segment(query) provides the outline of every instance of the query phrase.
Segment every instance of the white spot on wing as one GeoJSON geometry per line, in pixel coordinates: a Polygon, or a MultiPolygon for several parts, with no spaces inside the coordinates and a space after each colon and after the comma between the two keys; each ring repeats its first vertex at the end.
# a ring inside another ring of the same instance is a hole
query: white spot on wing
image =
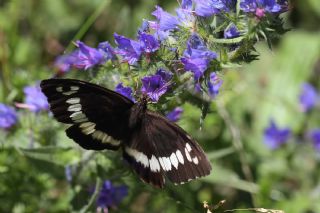
{"type": "Polygon", "coordinates": [[[70,90],[73,91],[78,91],[79,89],[79,87],[77,86],[70,86],[70,90]]]}
{"type": "Polygon", "coordinates": [[[96,130],[92,135],[93,138],[99,140],[101,140],[103,138],[104,134],[102,131],[96,130]]]}
{"type": "Polygon", "coordinates": [[[192,162],[192,159],[190,155],[188,150],[187,149],[186,147],[185,149],[185,154],[188,160],[188,161],[192,162]]]}
{"type": "Polygon", "coordinates": [[[193,159],[193,163],[197,165],[198,165],[199,161],[197,157],[194,157],[193,159]]]}
{"type": "Polygon", "coordinates": [[[160,158],[158,159],[163,170],[166,171],[165,165],[162,157],[158,157],[160,158]]]}
{"type": "Polygon", "coordinates": [[[87,135],[94,133],[96,131],[95,128],[96,124],[95,124],[91,122],[87,122],[80,124],[79,128],[80,127],[82,132],[87,135]]]}
{"type": "Polygon", "coordinates": [[[177,150],[176,153],[176,155],[178,159],[179,163],[184,164],[184,159],[182,154],[180,150],[177,150]]]}
{"type": "Polygon", "coordinates": [[[125,150],[128,155],[134,158],[137,162],[141,163],[144,167],[148,167],[149,165],[149,161],[147,156],[141,152],[138,151],[134,149],[128,148],[130,147],[125,147],[125,150]]]}
{"type": "Polygon", "coordinates": [[[93,138],[97,140],[98,140],[103,143],[107,143],[115,146],[118,146],[121,142],[117,140],[111,139],[113,140],[108,140],[112,138],[112,137],[105,133],[99,130],[95,130],[92,135],[93,138]]]}
{"type": "Polygon", "coordinates": [[[73,94],[77,92],[75,91],[66,91],[68,92],[64,92],[61,94],[68,96],[73,94]]]}
{"type": "Polygon", "coordinates": [[[94,127],[90,127],[86,128],[83,128],[82,131],[84,134],[89,135],[93,133],[94,131],[95,133],[95,131],[94,127]]]}
{"type": "Polygon", "coordinates": [[[57,87],[56,90],[58,92],[63,92],[63,87],[59,86],[61,87],[57,87]]]}
{"type": "Polygon", "coordinates": [[[90,122],[87,122],[80,124],[80,128],[86,128],[91,126],[95,127],[95,123],[90,122]]]}
{"type": "Polygon", "coordinates": [[[178,168],[178,164],[179,164],[178,160],[175,154],[176,153],[172,153],[170,157],[171,164],[172,164],[174,168],[175,166],[176,170],[178,168]]]}
{"type": "Polygon", "coordinates": [[[149,165],[148,157],[144,154],[141,152],[140,151],[137,157],[137,161],[141,163],[144,167],[148,167],[149,165]]]}
{"type": "Polygon", "coordinates": [[[154,172],[159,172],[160,170],[160,165],[157,159],[153,154],[151,158],[149,161],[150,166],[150,170],[154,172]]]}
{"type": "Polygon", "coordinates": [[[103,138],[101,139],[102,143],[108,143],[111,137],[112,136],[110,136],[106,134],[105,134],[103,138]]]}
{"type": "Polygon", "coordinates": [[[186,148],[189,153],[192,149],[189,143],[186,143],[186,148]]]}
{"type": "Polygon", "coordinates": [[[70,117],[72,120],[73,121],[76,123],[80,123],[87,122],[88,120],[88,119],[85,114],[84,114],[80,111],[76,112],[75,112],[70,115],[70,117]]]}
{"type": "Polygon", "coordinates": [[[71,104],[76,104],[80,103],[80,98],[76,98],[78,97],[74,98],[71,98],[66,101],[66,103],[71,104]]]}
{"type": "Polygon", "coordinates": [[[170,158],[168,157],[164,157],[161,159],[163,159],[166,170],[166,171],[170,171],[171,169],[171,165],[170,158]]]}
{"type": "Polygon", "coordinates": [[[81,104],[73,104],[75,105],[70,105],[67,110],[70,112],[76,112],[81,111],[82,107],[81,104]]]}

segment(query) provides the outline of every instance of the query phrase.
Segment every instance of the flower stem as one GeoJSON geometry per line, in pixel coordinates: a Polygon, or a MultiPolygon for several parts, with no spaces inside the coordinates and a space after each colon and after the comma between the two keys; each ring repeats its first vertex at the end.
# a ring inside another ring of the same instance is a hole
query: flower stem
{"type": "MultiPolygon", "coordinates": [[[[72,41],[76,41],[81,39],[88,30],[90,27],[95,21],[105,8],[106,6],[110,4],[111,1],[109,0],[102,0],[101,3],[92,14],[85,22],[77,33],[73,38],[72,41]]],[[[66,52],[73,51],[71,50],[75,47],[74,46],[72,42],[70,42],[66,49],[66,52]]]]}

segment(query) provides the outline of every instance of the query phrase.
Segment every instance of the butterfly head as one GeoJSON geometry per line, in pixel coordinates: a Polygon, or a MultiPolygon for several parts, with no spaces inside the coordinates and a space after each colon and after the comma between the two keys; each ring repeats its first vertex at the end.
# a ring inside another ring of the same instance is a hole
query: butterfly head
{"type": "Polygon", "coordinates": [[[143,95],[140,100],[136,103],[134,104],[130,110],[129,125],[130,128],[133,128],[139,124],[143,118],[143,117],[146,113],[147,109],[147,104],[149,100],[148,96],[144,95],[143,95]]]}

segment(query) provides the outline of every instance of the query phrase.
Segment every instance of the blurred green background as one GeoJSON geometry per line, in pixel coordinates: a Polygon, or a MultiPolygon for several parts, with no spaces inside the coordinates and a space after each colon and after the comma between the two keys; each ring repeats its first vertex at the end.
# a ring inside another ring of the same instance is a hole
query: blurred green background
{"type": "MultiPolygon", "coordinates": [[[[120,161],[121,154],[108,151],[97,153],[82,150],[66,137],[63,130],[66,128],[50,118],[46,112],[34,114],[26,110],[19,110],[19,123],[9,131],[0,131],[0,212],[66,212],[81,211],[91,197],[89,188],[95,186],[96,176],[129,186],[129,194],[117,209],[109,210],[113,212],[205,212],[202,206],[203,200],[213,205],[222,200],[226,200],[225,204],[214,212],[222,212],[228,209],[235,209],[259,207],[283,210],[290,213],[320,213],[320,154],[314,150],[310,142],[297,138],[291,139],[285,146],[271,151],[263,142],[263,132],[272,117],[280,127],[290,127],[295,135],[303,135],[307,127],[320,127],[320,111],[310,114],[300,113],[298,99],[302,83],[309,81],[319,86],[320,76],[320,7],[317,0],[292,1],[292,12],[285,14],[286,25],[292,29],[276,42],[271,51],[264,42],[258,43],[257,50],[260,54],[259,60],[245,66],[225,70],[223,76],[224,84],[220,95],[211,105],[211,112],[200,129],[201,111],[188,103],[184,105],[185,112],[179,124],[198,140],[206,151],[213,165],[213,172],[209,177],[180,186],[170,186],[165,190],[157,190],[145,185],[120,161]],[[65,179],[65,165],[77,165],[76,173],[71,183],[65,179]]],[[[113,42],[113,32],[133,38],[144,17],[150,20],[154,5],[158,4],[171,12],[177,5],[177,1],[123,0],[114,1],[100,0],[29,0],[25,1],[11,0],[0,0],[0,102],[12,105],[24,102],[23,87],[54,75],[53,63],[56,57],[72,46],[71,42],[79,39],[92,46],[106,40],[113,42]]],[[[82,74],[70,73],[65,77],[74,77],[82,74]]],[[[95,203],[88,210],[95,213],[95,203]]]]}

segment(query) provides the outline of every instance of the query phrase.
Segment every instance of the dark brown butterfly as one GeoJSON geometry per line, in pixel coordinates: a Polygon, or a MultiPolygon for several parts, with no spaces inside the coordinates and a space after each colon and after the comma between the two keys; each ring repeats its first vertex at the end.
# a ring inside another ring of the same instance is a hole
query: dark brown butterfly
{"type": "Polygon", "coordinates": [[[140,102],[135,103],[121,94],[115,92],[91,83],[72,79],[50,79],[41,81],[41,89],[48,99],[49,104],[55,118],[60,122],[73,125],[66,130],[66,135],[85,149],[96,150],[105,150],[103,149],[116,150],[122,147],[124,159],[128,162],[143,181],[157,187],[163,188],[166,177],[175,184],[181,184],[197,178],[208,175],[211,170],[211,166],[201,147],[181,128],[161,115],[147,109],[147,99],[143,97],[140,102]]]}

